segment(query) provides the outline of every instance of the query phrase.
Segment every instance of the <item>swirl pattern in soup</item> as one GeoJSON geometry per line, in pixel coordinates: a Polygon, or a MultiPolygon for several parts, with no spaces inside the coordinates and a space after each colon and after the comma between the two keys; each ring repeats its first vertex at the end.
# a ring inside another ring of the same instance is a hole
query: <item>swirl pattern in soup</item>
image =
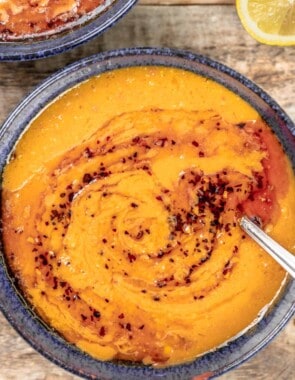
{"type": "Polygon", "coordinates": [[[119,70],[94,78],[65,94],[39,115],[19,142],[4,174],[3,199],[4,242],[8,261],[25,296],[45,321],[68,340],[95,357],[105,360],[116,358],[162,366],[187,361],[227,341],[249,325],[273,298],[281,285],[285,272],[240,230],[237,219],[243,214],[258,218],[267,230],[290,249],[295,246],[292,233],[295,211],[295,189],[292,169],[278,141],[270,129],[248,105],[224,88],[197,75],[179,70],[152,67],[119,70]],[[224,103],[226,119],[213,104],[219,101],[224,103]],[[231,114],[233,104],[241,111],[231,114]],[[135,94],[146,88],[140,99],[135,94]],[[183,85],[187,89],[180,94],[183,85]]]}

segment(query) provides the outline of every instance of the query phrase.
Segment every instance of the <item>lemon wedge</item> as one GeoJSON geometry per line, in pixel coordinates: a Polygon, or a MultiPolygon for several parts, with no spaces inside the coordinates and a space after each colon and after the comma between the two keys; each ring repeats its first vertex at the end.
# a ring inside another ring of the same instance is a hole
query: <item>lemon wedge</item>
{"type": "Polygon", "coordinates": [[[295,0],[236,0],[237,11],[243,26],[251,36],[260,42],[271,45],[288,46],[295,45],[295,0]]]}

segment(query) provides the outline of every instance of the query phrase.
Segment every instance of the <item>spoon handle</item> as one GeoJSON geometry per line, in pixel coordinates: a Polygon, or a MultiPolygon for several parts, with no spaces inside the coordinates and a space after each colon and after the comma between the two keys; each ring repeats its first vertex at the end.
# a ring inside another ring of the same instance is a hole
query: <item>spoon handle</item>
{"type": "Polygon", "coordinates": [[[240,220],[240,225],[245,232],[251,237],[281,265],[294,279],[295,277],[295,256],[288,251],[270,237],[260,228],[247,217],[243,216],[240,220]]]}

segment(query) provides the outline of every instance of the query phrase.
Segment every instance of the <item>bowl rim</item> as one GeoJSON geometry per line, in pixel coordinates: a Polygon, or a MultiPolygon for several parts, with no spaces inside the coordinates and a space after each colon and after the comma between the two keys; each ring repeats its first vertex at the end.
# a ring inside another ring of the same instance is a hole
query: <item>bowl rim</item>
{"type": "Polygon", "coordinates": [[[138,0],[112,0],[105,6],[103,5],[96,8],[102,7],[102,11],[95,15],[94,10],[88,14],[93,14],[90,18],[84,17],[79,18],[74,24],[73,28],[66,28],[56,34],[52,34],[44,37],[36,35],[34,41],[34,36],[23,39],[19,39],[14,41],[0,41],[0,61],[23,61],[40,59],[59,54],[78,46],[88,41],[101,34],[117,22],[136,4],[138,0]]]}
{"type": "MultiPolygon", "coordinates": [[[[278,334],[295,312],[295,303],[293,294],[295,294],[295,281],[289,281],[282,297],[269,313],[259,321],[255,328],[255,334],[248,333],[233,340],[227,345],[205,354],[191,362],[161,369],[155,369],[147,366],[137,365],[131,366],[123,363],[105,362],[94,359],[68,343],[58,335],[44,327],[29,308],[25,307],[21,296],[16,292],[6,267],[2,249],[0,255],[0,309],[14,328],[28,343],[40,353],[59,366],[75,374],[91,379],[100,379],[109,376],[115,380],[125,378],[132,379],[190,379],[199,374],[208,373],[208,378],[216,377],[241,364],[255,354],[278,334]],[[212,367],[212,360],[223,364],[217,368],[212,367]],[[241,348],[249,347],[241,355],[241,348]],[[177,373],[181,373],[181,377],[177,377],[177,373]],[[113,377],[114,372],[119,377],[113,377]],[[81,370],[81,362],[84,366],[81,370]]],[[[177,67],[207,76],[234,91],[242,86],[244,93],[237,93],[248,101],[247,92],[254,96],[257,101],[260,99],[270,113],[262,115],[275,131],[282,128],[287,134],[284,138],[280,139],[286,150],[294,155],[292,161],[295,166],[295,126],[291,120],[276,102],[265,92],[250,80],[225,65],[204,56],[185,51],[167,48],[148,48],[129,48],[110,51],[84,58],[58,71],[39,84],[30,94],[26,96],[5,121],[0,131],[0,167],[2,171],[11,150],[17,140],[31,120],[50,102],[69,88],[88,79],[92,76],[108,71],[125,67],[155,65],[177,67]],[[227,81],[232,82],[229,87],[227,81]]]]}

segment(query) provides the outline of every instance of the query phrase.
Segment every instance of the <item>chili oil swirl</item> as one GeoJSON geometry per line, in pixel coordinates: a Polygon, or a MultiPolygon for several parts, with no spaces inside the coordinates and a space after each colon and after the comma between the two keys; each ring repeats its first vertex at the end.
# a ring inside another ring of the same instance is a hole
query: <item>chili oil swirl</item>
{"type": "MultiPolygon", "coordinates": [[[[278,214],[277,187],[270,182],[268,165],[269,155],[264,137],[268,132],[263,122],[228,123],[214,112],[172,111],[154,109],[123,114],[113,118],[88,139],[62,156],[46,164],[46,169],[29,180],[38,186],[38,197],[28,211],[29,217],[13,231],[32,252],[27,260],[35,269],[26,282],[19,280],[27,296],[32,300],[39,294],[42,300],[38,312],[65,337],[92,354],[100,346],[100,359],[114,358],[141,361],[158,365],[173,362],[175,353],[180,352],[180,357],[184,359],[186,350],[197,354],[200,349],[198,345],[198,323],[213,308],[219,308],[214,292],[219,288],[228,290],[224,304],[244,289],[227,289],[227,284],[239,264],[240,246],[246,238],[239,229],[238,219],[244,211],[252,216],[253,206],[259,204],[258,216],[264,224],[274,221],[278,214]],[[47,308],[55,309],[60,318],[47,318],[47,308]],[[65,320],[69,327],[63,328],[65,320]],[[206,299],[213,299],[206,305],[206,299]]],[[[13,264],[13,253],[9,252],[10,259],[13,264]]]]}

